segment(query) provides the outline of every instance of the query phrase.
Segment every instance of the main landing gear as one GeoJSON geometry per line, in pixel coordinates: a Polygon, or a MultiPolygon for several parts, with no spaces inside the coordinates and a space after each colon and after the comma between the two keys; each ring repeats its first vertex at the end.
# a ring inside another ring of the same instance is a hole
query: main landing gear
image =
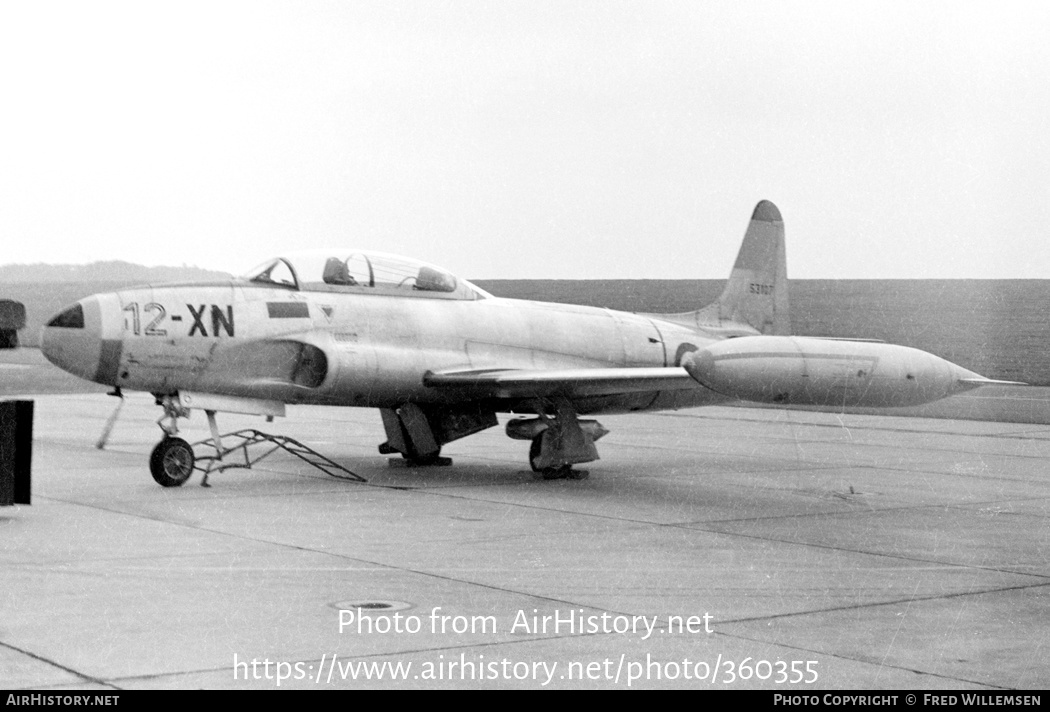
{"type": "Polygon", "coordinates": [[[442,444],[487,427],[489,419],[495,425],[495,414],[489,418],[482,414],[454,414],[450,411],[434,409],[427,411],[413,403],[406,403],[395,409],[379,409],[387,439],[378,446],[379,453],[385,455],[401,455],[401,459],[390,458],[389,465],[400,467],[422,467],[449,466],[453,463],[451,458],[440,456],[442,444]]]}
{"type": "Polygon", "coordinates": [[[571,403],[565,399],[558,399],[552,404],[540,404],[538,417],[509,421],[506,428],[507,436],[516,439],[530,440],[529,459],[530,468],[545,480],[564,479],[586,479],[590,474],[586,471],[572,469],[572,465],[593,461],[599,458],[594,442],[609,432],[595,420],[579,420],[571,403]]]}
{"type": "Polygon", "coordinates": [[[532,439],[529,451],[529,461],[532,471],[545,480],[567,479],[576,480],[581,480],[589,477],[589,472],[585,470],[574,470],[571,464],[566,464],[555,466],[544,466],[544,461],[542,455],[543,443],[543,433],[532,439]]]}

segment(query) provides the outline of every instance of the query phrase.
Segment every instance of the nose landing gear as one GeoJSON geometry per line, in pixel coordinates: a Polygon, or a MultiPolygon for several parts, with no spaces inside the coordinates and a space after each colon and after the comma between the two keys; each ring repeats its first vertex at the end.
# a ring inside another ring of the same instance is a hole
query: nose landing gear
{"type": "Polygon", "coordinates": [[[158,484],[165,487],[177,487],[183,485],[190,477],[194,471],[195,457],[192,446],[182,438],[177,437],[178,429],[176,420],[180,417],[188,417],[189,409],[183,407],[176,398],[169,395],[158,398],[158,404],[163,407],[164,413],[157,422],[164,433],[162,440],[156,445],[151,453],[149,463],[151,475],[158,484]]]}
{"type": "Polygon", "coordinates": [[[177,419],[190,415],[190,408],[183,405],[178,395],[157,396],[157,404],[163,407],[164,413],[157,421],[165,436],[154,448],[150,457],[150,470],[154,480],[163,487],[177,487],[183,485],[196,469],[203,474],[201,487],[209,487],[208,478],[211,473],[233,468],[251,469],[252,465],[279,450],[296,457],[311,466],[334,478],[367,483],[367,480],[309,447],[289,437],[264,433],[250,428],[220,435],[216,420],[216,411],[205,407],[211,438],[192,444],[177,436],[177,419]],[[223,444],[223,438],[236,442],[233,446],[223,444]]]}

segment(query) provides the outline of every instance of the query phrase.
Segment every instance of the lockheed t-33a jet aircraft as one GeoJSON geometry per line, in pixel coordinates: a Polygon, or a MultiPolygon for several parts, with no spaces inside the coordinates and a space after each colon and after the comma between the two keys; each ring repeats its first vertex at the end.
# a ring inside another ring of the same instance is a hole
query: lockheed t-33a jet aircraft
{"type": "Polygon", "coordinates": [[[42,331],[42,351],[53,364],[81,377],[117,388],[151,392],[162,409],[162,438],[149,458],[152,475],[163,486],[183,485],[196,467],[193,447],[177,435],[177,421],[195,407],[206,411],[219,460],[224,453],[214,419],[217,411],[283,416],[285,403],[379,408],[386,435],[380,454],[400,453],[410,465],[449,464],[440,454],[443,445],[497,425],[497,412],[528,415],[506,423],[508,437],[529,441],[528,463],[546,478],[582,476],[570,466],[599,459],[594,442],[608,432],[589,415],[687,408],[738,399],[783,405],[908,406],[934,401],[993,381],[921,350],[878,342],[790,336],[783,218],[775,205],[764,200],[755,208],[725,290],[716,302],[691,313],[636,314],[589,307],[498,298],[438,267],[393,255],[347,249],[293,253],[271,259],[239,279],[220,283],[148,286],[86,297],[55,316],[42,331]]]}

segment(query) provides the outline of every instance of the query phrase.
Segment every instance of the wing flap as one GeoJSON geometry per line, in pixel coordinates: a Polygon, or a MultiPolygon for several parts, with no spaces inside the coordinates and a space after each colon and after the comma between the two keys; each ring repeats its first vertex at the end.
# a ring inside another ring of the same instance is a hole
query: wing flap
{"type": "Polygon", "coordinates": [[[467,391],[478,397],[517,398],[554,396],[579,397],[613,395],[629,393],[701,388],[682,367],[652,367],[648,368],[595,368],[552,370],[499,369],[463,371],[429,372],[424,376],[424,383],[427,387],[467,391]]]}

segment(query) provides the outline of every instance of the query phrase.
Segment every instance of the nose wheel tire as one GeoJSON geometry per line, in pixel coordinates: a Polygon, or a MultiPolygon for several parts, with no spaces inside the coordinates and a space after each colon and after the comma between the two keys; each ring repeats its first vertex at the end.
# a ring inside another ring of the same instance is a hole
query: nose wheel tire
{"type": "Polygon", "coordinates": [[[154,447],[150,457],[150,471],[155,481],[163,487],[177,487],[185,483],[191,477],[194,467],[195,458],[192,448],[185,440],[175,437],[166,437],[154,447]]]}

